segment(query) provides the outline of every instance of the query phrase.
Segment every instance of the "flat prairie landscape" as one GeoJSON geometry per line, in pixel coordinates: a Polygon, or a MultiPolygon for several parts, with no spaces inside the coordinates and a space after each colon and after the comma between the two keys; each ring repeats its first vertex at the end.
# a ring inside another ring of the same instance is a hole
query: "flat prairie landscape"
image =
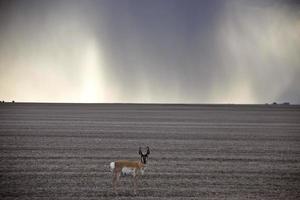
{"type": "Polygon", "coordinates": [[[291,200],[300,199],[300,106],[292,105],[200,105],[158,104],[45,104],[23,103],[0,103],[0,199],[130,199],[231,199],[275,199],[291,200]],[[140,146],[144,148],[149,145],[151,151],[144,176],[139,177],[137,195],[133,195],[132,187],[133,183],[131,177],[121,177],[117,197],[112,190],[112,175],[109,168],[109,162],[120,159],[139,160],[138,150],[140,146]]]}

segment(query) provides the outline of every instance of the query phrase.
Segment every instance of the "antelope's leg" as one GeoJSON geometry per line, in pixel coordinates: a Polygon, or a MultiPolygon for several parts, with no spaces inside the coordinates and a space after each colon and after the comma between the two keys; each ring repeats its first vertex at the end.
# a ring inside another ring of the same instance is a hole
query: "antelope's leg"
{"type": "Polygon", "coordinates": [[[117,175],[117,185],[119,183],[121,172],[118,172],[117,175]]]}
{"type": "Polygon", "coordinates": [[[134,172],[133,177],[134,193],[135,196],[136,194],[136,193],[137,187],[136,189],[137,185],[137,176],[136,172],[134,172]]]}
{"type": "Polygon", "coordinates": [[[113,172],[113,190],[115,194],[117,193],[116,188],[118,176],[118,173],[115,169],[113,172]]]}

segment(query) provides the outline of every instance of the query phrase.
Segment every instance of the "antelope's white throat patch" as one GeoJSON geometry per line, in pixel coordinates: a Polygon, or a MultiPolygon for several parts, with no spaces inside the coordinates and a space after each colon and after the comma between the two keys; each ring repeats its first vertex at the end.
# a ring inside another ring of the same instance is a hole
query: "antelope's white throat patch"
{"type": "Polygon", "coordinates": [[[144,170],[146,169],[142,168],[140,171],[141,175],[144,175],[144,170]]]}

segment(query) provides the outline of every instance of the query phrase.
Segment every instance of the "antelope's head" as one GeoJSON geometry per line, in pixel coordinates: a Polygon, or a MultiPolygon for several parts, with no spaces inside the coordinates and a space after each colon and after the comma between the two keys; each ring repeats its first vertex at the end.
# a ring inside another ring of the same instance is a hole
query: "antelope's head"
{"type": "Polygon", "coordinates": [[[150,150],[148,146],[147,149],[147,151],[144,155],[140,146],[139,148],[139,154],[141,157],[141,162],[144,164],[148,163],[147,162],[148,155],[150,154],[150,150]]]}

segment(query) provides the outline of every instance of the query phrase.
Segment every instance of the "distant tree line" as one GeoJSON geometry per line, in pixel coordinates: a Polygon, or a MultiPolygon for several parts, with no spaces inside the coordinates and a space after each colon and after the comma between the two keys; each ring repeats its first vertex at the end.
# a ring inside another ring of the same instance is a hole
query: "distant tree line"
{"type": "Polygon", "coordinates": [[[286,102],[280,103],[274,102],[271,104],[266,103],[266,105],[292,105],[288,102],[286,102]]]}
{"type": "MultiPolygon", "coordinates": [[[[0,102],[1,103],[7,103],[3,100],[1,101],[0,102]]],[[[14,99],[12,102],[11,100],[11,103],[15,103],[14,99]]],[[[8,103],[9,103],[9,102],[8,101],[8,103]]]]}

